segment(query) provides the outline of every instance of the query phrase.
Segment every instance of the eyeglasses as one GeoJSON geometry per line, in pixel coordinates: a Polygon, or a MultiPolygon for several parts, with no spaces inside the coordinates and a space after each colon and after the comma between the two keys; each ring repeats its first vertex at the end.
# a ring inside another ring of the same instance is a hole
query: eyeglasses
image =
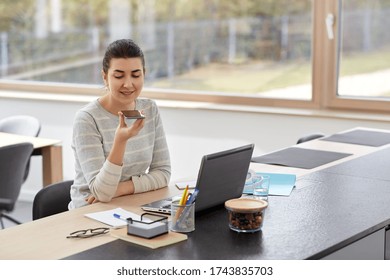
{"type": "Polygon", "coordinates": [[[109,228],[103,227],[99,228],[89,229],[83,230],[79,230],[71,233],[65,238],[87,238],[99,235],[105,234],[109,232],[109,228]]]}

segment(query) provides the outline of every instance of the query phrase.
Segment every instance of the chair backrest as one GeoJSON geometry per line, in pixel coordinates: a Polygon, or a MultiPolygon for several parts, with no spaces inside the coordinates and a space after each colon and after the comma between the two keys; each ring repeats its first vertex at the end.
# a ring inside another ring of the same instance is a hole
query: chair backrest
{"type": "Polygon", "coordinates": [[[17,116],[12,116],[4,118],[0,120],[0,132],[3,132],[17,134],[21,135],[37,137],[39,134],[41,127],[40,121],[36,118],[31,116],[25,115],[15,115],[17,116]]]}
{"type": "MultiPolygon", "coordinates": [[[[0,120],[0,132],[10,133],[15,134],[27,136],[37,137],[39,134],[41,129],[41,125],[40,121],[36,118],[28,115],[17,115],[13,116],[7,117],[0,120]]],[[[28,176],[30,167],[30,161],[28,161],[23,179],[23,182],[25,182],[28,176]]]]}
{"type": "Polygon", "coordinates": [[[26,168],[28,162],[33,151],[33,145],[30,143],[21,143],[17,144],[0,147],[0,197],[9,201],[9,203],[4,203],[1,210],[12,211],[14,207],[16,201],[20,193],[21,186],[22,186],[26,168]]]}
{"type": "Polygon", "coordinates": [[[302,137],[297,140],[297,144],[303,143],[309,141],[317,139],[325,136],[325,134],[321,133],[314,133],[312,134],[306,135],[302,137]]]}
{"type": "Polygon", "coordinates": [[[73,180],[69,180],[55,183],[41,189],[36,195],[33,201],[32,217],[34,221],[35,220],[52,215],[63,212],[68,210],[68,205],[71,200],[70,194],[70,190],[73,180]]]}

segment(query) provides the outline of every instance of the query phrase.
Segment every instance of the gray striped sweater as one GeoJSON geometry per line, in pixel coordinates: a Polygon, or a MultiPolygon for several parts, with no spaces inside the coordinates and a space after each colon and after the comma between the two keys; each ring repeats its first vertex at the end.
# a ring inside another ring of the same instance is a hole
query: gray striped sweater
{"type": "MultiPolygon", "coordinates": [[[[144,192],[164,187],[168,185],[170,179],[171,171],[169,152],[161,119],[156,103],[149,99],[137,99],[136,109],[142,110],[146,116],[145,124],[139,134],[128,140],[122,166],[115,165],[106,160],[112,147],[115,133],[118,123],[118,116],[112,114],[105,110],[97,100],[90,103],[79,111],[76,115],[73,128],[72,148],[75,156],[75,178],[71,190],[71,201],[69,205],[69,209],[80,207],[88,203],[84,200],[91,194],[96,197],[99,201],[106,202],[110,201],[115,194],[118,183],[132,179],[136,193],[144,192]]],[[[127,124],[131,125],[134,120],[126,120],[127,124]]]]}

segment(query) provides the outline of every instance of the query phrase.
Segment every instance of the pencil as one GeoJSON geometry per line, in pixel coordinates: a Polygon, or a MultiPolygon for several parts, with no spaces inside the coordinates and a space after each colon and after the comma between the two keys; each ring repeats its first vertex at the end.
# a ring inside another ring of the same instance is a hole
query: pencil
{"type": "Polygon", "coordinates": [[[188,191],[189,187],[188,185],[187,185],[184,191],[180,201],[179,204],[180,205],[182,206],[185,205],[188,191]]]}
{"type": "Polygon", "coordinates": [[[184,208],[185,207],[182,207],[186,205],[186,200],[188,197],[188,192],[189,186],[187,185],[183,193],[181,200],[179,202],[179,206],[176,212],[175,216],[175,220],[177,221],[181,214],[184,208]]]}

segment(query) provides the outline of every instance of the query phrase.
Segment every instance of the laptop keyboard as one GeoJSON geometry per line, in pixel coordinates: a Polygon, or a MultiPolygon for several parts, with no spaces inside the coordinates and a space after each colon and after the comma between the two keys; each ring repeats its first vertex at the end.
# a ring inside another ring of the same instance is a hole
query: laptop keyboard
{"type": "Polygon", "coordinates": [[[169,209],[171,208],[171,204],[167,204],[165,205],[164,205],[160,208],[169,209]]]}

